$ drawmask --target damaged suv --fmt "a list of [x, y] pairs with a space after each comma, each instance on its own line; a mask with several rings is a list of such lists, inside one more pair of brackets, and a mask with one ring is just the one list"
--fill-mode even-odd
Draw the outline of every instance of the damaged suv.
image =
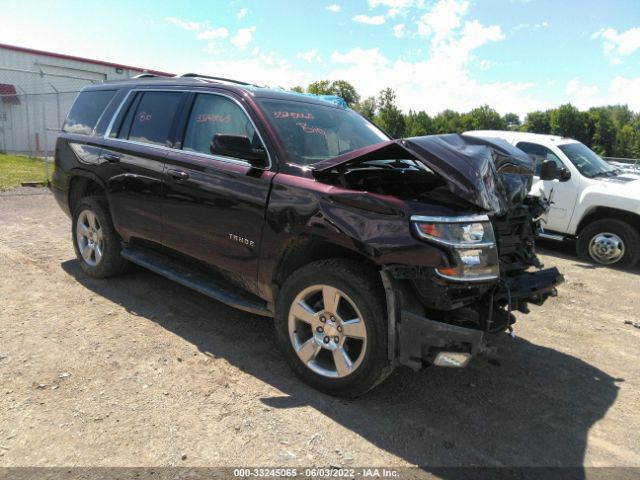
[[57, 141], [52, 189], [60, 206], [72, 219], [72, 241], [82, 269], [94, 278], [122, 273], [131, 261], [234, 307], [274, 319], [277, 342], [295, 373], [312, 386], [330, 394], [356, 396], [379, 384], [397, 365], [462, 367], [485, 348], [488, 336], [511, 329], [516, 312], [528, 313], [528, 303], [542, 304], [563, 280], [556, 268], [543, 269], [533, 249], [539, 219], [549, 207], [544, 197], [529, 196], [534, 166], [529, 156], [504, 142], [457, 135], [445, 135], [393, 140], [366, 119], [348, 109], [316, 97], [268, 89], [229, 80], [191, 75], [173, 78], [143, 78], [91, 86], [80, 92]]

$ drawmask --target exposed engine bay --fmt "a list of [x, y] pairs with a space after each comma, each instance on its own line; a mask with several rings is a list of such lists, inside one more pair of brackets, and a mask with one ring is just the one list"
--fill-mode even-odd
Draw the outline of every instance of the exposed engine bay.
[[[534, 239], [542, 216], [549, 208], [549, 202], [542, 196], [530, 195], [533, 176], [533, 162], [525, 153], [504, 142], [454, 135], [440, 135], [394, 141], [315, 164], [315, 176], [323, 182], [350, 189], [394, 196], [409, 202], [446, 205], [481, 219], [455, 228], [450, 224], [444, 229], [433, 219], [418, 218], [416, 233], [451, 256], [451, 264], [469, 262], [469, 269], [419, 267], [408, 265], [394, 265], [385, 267], [391, 276], [403, 285], [403, 308], [430, 319], [488, 333], [498, 333], [510, 328], [515, 321], [514, 312], [529, 313], [528, 303], [540, 305], [550, 296], [556, 296], [556, 286], [564, 280], [556, 268], [544, 269], [536, 255]], [[476, 249], [473, 242], [451, 242], [449, 237], [461, 229], [485, 237]], [[485, 267], [481, 274], [473, 276], [468, 273], [478, 265]]]

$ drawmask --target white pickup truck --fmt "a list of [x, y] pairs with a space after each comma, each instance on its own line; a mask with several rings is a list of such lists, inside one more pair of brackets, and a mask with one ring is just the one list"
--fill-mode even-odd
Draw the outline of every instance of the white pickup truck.
[[582, 143], [572, 139], [563, 137], [520, 132], [483, 130], [465, 132], [466, 135], [488, 138], [500, 138], [529, 154], [534, 159], [538, 175], [544, 161], [549, 160], [557, 164], [558, 177], [553, 180], [542, 180], [536, 175], [532, 191], [534, 195], [541, 187], [547, 198], [551, 197], [552, 205], [545, 219], [544, 232], [539, 236], [557, 241], [576, 240], [577, 255], [603, 265], [634, 266], [640, 259], [640, 175], [624, 173], [610, 165]]

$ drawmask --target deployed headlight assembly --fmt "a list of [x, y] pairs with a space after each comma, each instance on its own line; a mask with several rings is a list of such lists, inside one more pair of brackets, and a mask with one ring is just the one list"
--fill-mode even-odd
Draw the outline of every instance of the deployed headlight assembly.
[[487, 215], [472, 215], [451, 217], [411, 216], [412, 227], [417, 236], [428, 241], [447, 247], [452, 254], [454, 266], [436, 269], [436, 273], [442, 277], [452, 280], [461, 281], [480, 281], [493, 280], [499, 278], [499, 269], [497, 249], [492, 225]]

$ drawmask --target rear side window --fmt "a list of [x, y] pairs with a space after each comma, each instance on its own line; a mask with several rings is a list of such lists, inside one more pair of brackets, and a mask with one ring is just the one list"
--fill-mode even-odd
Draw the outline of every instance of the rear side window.
[[91, 135], [93, 130], [104, 111], [116, 92], [115, 90], [99, 90], [95, 91], [88, 91], [80, 93], [72, 107], [63, 127], [63, 131], [71, 133]]
[[223, 96], [212, 94], [197, 94], [188, 122], [182, 149], [201, 153], [212, 154], [211, 147], [213, 136], [218, 134], [247, 136], [255, 149], [261, 146], [260, 139], [247, 115], [235, 102]]
[[177, 92], [144, 92], [138, 104], [134, 102], [123, 124], [123, 128], [118, 138], [125, 138], [134, 141], [165, 146], [169, 146], [169, 134], [183, 93]]

